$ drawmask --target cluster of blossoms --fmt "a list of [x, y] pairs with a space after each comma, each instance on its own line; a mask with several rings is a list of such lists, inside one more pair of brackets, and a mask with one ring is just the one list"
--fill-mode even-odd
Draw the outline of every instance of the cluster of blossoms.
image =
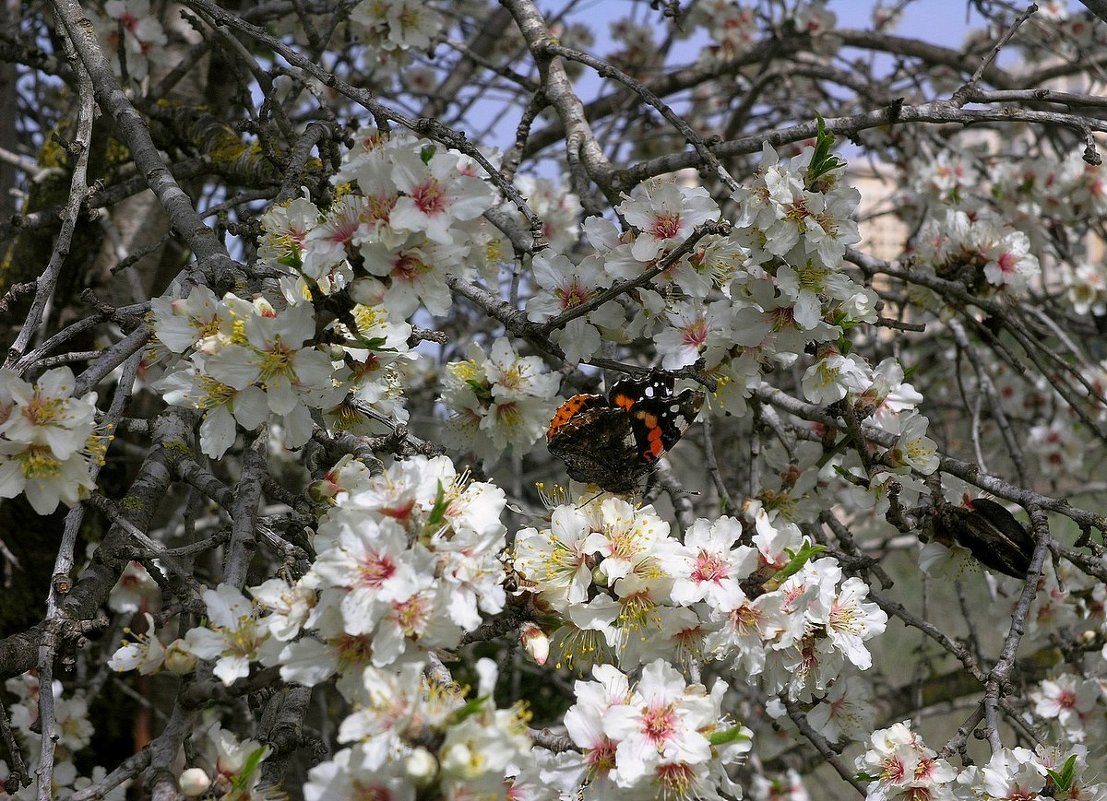
[[[801, 388], [807, 400], [820, 405], [843, 403], [869, 424], [896, 437], [896, 444], [880, 456], [865, 475], [859, 464], [840, 464], [854, 479], [845, 489], [866, 509], [887, 510], [887, 485], [893, 480], [899, 485], [906, 503], [911, 503], [923, 486], [911, 474], [929, 475], [938, 468], [936, 444], [926, 436], [929, 420], [915, 409], [923, 397], [905, 378], [904, 368], [893, 358], [874, 366], [841, 346], [843, 332], [863, 323], [875, 323], [877, 295], [843, 270], [846, 247], [860, 240], [856, 222], [851, 219], [860, 195], [842, 179], [846, 164], [821, 150], [822, 136], [814, 148], [806, 148], [786, 162], [767, 146], [754, 182], [734, 195], [740, 203], [732, 236], [745, 258], [733, 274], [727, 292], [733, 302], [735, 319], [744, 324], [725, 332], [712, 329], [708, 339], [724, 356], [717, 364], [703, 352], [705, 363], [722, 385], [715, 396], [720, 408], [737, 414], [744, 409], [743, 399], [760, 381], [761, 366], [772, 361], [790, 365], [812, 348], [817, 359], [802, 373]], [[840, 496], [841, 483], [829, 481], [828, 491]], [[718, 342], [738, 344], [726, 351]]]
[[[565, 254], [556, 253], [551, 250], [536, 255], [532, 260], [531, 271], [535, 289], [527, 303], [528, 317], [535, 322], [546, 323], [589, 302], [614, 282], [607, 273], [605, 259], [598, 254], [590, 254], [574, 264]], [[605, 337], [610, 337], [624, 326], [626, 315], [621, 306], [612, 300], [593, 308], [551, 332], [550, 339], [561, 348], [567, 362], [576, 363], [589, 358], [599, 351]], [[586, 230], [595, 228], [600, 223], [597, 218], [590, 218], [585, 224]]]
[[674, 658], [686, 666], [705, 657], [725, 663], [741, 676], [760, 676], [766, 691], [806, 700], [823, 695], [848, 660], [859, 669], [870, 667], [871, 657], [863, 642], [882, 633], [887, 617], [874, 605], [865, 601], [869, 588], [857, 578], [844, 579], [836, 559], [815, 559], [797, 525], [776, 518], [756, 503], [746, 524], [756, 528], [752, 547], [738, 544], [744, 525], [733, 517], [696, 521], [681, 541], [671, 535], [669, 525], [649, 506], [637, 508], [621, 498], [605, 495], [581, 506], [563, 505], [553, 509], [550, 529], [527, 528], [517, 534], [513, 565], [525, 587], [556, 615], [552, 641], [570, 667], [608, 662], [629, 670], [657, 658]]
[[1034, 714], [1039, 718], [1050, 722], [1056, 726], [1056, 734], [1067, 743], [1100, 743], [1107, 732], [1107, 722], [1102, 707], [1104, 688], [1101, 680], [1084, 678], [1068, 673], [1044, 680], [1027, 695], [1034, 706]]
[[1077, 152], [1059, 158], [1013, 158], [977, 152], [946, 150], [933, 157], [912, 158], [908, 179], [914, 204], [926, 210], [913, 251], [918, 262], [932, 267], [940, 277], [961, 280], [977, 291], [990, 286], [1020, 296], [1038, 285], [1040, 256], [1063, 263], [1058, 276], [1069, 290], [1069, 298], [1077, 315], [1103, 308], [1103, 272], [1100, 266], [1089, 262], [1070, 265], [1071, 253], [1059, 252], [1046, 231], [1057, 225], [1077, 234], [1087, 229], [1088, 222], [1107, 213], [1107, 176], [1101, 166], [1086, 163]]
[[189, 630], [184, 648], [199, 658], [215, 660], [213, 673], [228, 685], [249, 674], [251, 662], [280, 666], [281, 678], [311, 687], [339, 673], [339, 689], [357, 687], [364, 666], [386, 667], [398, 663], [421, 662], [427, 653], [457, 647], [463, 633], [476, 629], [485, 614], [496, 614], [504, 608], [503, 569], [496, 556], [504, 546], [504, 528], [498, 519], [505, 503], [503, 492], [491, 484], [472, 482], [457, 474], [447, 457], [413, 457], [374, 477], [361, 463], [346, 458], [313, 487], [315, 497], [330, 497], [336, 504], [319, 522], [314, 544], [319, 556], [308, 572], [295, 583], [275, 578], [251, 589], [253, 603], [232, 587], [224, 585], [204, 593], [210, 625]]
[[409, 51], [427, 51], [432, 49], [433, 41], [445, 27], [446, 22], [441, 12], [431, 4], [417, 0], [360, 0], [349, 13], [349, 25], [351, 33], [368, 47], [363, 60], [366, 72], [378, 77], [382, 74], [391, 76], [397, 74], [410, 63]]
[[1020, 30], [1012, 41], [1020, 47], [1022, 54], [1029, 62], [1039, 64], [1058, 57], [1079, 59], [1092, 52], [1096, 52], [1107, 43], [1107, 30], [1095, 15], [1088, 12], [1072, 13], [1068, 4], [1059, 0], [1050, 0], [1041, 4], [1038, 13], [1052, 24], [1033, 26], [1028, 30]]
[[0, 498], [13, 498], [23, 492], [36, 512], [43, 515], [53, 513], [60, 502], [73, 506], [94, 488], [93, 472], [101, 465], [109, 438], [98, 433], [96, 421], [96, 392], [90, 392], [79, 398], [72, 397], [75, 387], [74, 375], [67, 366], [47, 370], [33, 384], [23, 381], [14, 371], [0, 371]]
[[911, 730], [909, 721], [873, 732], [868, 750], [855, 761], [859, 775], [868, 783], [866, 801], [891, 801], [926, 798], [936, 801], [1000, 801], [1004, 799], [1045, 797], [1047, 785], [1052, 784], [1054, 797], [1100, 801], [1107, 797], [1107, 786], [1088, 779], [1087, 749], [1082, 746], [1063, 751], [1043, 746], [1034, 751], [1023, 748], [1004, 748], [994, 752], [984, 766], [970, 766], [960, 771], [926, 745], [920, 736]]
[[1048, 423], [1042, 423], [1030, 427], [1028, 444], [1038, 461], [1038, 468], [1042, 475], [1052, 477], [1078, 475], [1082, 467], [1087, 447], [1086, 437], [1082, 434], [1080, 421], [1070, 411], [1064, 411]]
[[[163, 63], [166, 59], [166, 47], [168, 40], [163, 28], [148, 0], [107, 0], [103, 8], [103, 15], [95, 14], [93, 18], [104, 52], [111, 61], [117, 75], [127, 74], [136, 81], [142, 81], [148, 76], [151, 65]], [[125, 63], [120, 63], [121, 52]]]
[[1068, 286], [1068, 298], [1076, 314], [1083, 315], [1107, 316], [1107, 265], [1085, 261], [1072, 266], [1066, 264], [1065, 282]]
[[[563, 253], [576, 246], [579, 236], [579, 220], [583, 212], [578, 196], [565, 190], [565, 181], [558, 183], [545, 179], [520, 174], [515, 180], [515, 186], [526, 200], [528, 206], [543, 223], [542, 235], [548, 246], [548, 251]], [[524, 222], [521, 214], [519, 222]]]
[[301, 282], [299, 290], [331, 294], [347, 287], [356, 301], [369, 306], [384, 305], [395, 320], [406, 319], [421, 306], [434, 315], [445, 314], [452, 300], [444, 279], [449, 272], [464, 273], [473, 265], [490, 259], [500, 238], [477, 218], [493, 204], [494, 192], [485, 181], [473, 174], [474, 165], [455, 152], [444, 150], [431, 142], [402, 133], [386, 135], [365, 127], [355, 134], [355, 145], [345, 154], [340, 171], [331, 179], [338, 187], [338, 198], [323, 212], [305, 197], [273, 208], [263, 216], [259, 255], [262, 264], [297, 275]]
[[661, 49], [655, 41], [658, 31], [657, 27], [644, 21], [640, 22], [627, 18], [614, 20], [610, 25], [612, 44], [616, 45], [606, 57], [612, 65], [631, 75], [640, 79], [647, 79], [653, 70], [660, 69], [663, 58]]
[[[692, 6], [689, 29], [696, 27], [706, 28], [712, 40], [711, 45], [701, 50], [701, 59], [716, 62], [731, 61], [752, 49], [763, 36], [762, 28], [767, 24], [758, 17], [765, 12], [754, 3], [742, 3], [737, 0], [712, 0]], [[812, 37], [815, 49], [822, 54], [833, 54], [839, 44], [829, 35], [837, 23], [837, 16], [826, 7], [825, 0], [803, 0], [784, 9], [781, 18], [769, 21], [768, 25], [775, 29], [779, 26], [790, 26], [796, 33]]]
[[753, 48], [761, 34], [755, 8], [728, 0], [712, 0], [708, 2], [698, 3], [692, 8], [688, 21], [690, 26], [706, 28], [714, 44], [711, 49], [703, 49], [703, 53], [721, 61], [731, 59], [744, 53]]
[[[65, 698], [61, 682], [55, 680], [52, 685], [54, 719], [56, 736], [53, 776], [53, 783], [48, 796], [54, 799], [65, 799], [92, 783], [102, 779], [106, 772], [103, 767], [95, 766], [89, 776], [81, 776], [73, 760], [75, 756], [89, 745], [95, 732], [84, 696], [79, 691]], [[28, 673], [5, 681], [5, 690], [16, 699], [9, 705], [7, 714], [11, 728], [20, 744], [32, 775], [40, 759], [41, 732], [38, 726], [40, 684], [34, 675]], [[16, 801], [31, 801], [40, 797], [36, 782], [9, 795], [4, 790], [4, 783], [8, 777], [11, 766], [0, 760], [0, 798]], [[108, 801], [123, 801], [126, 789], [124, 785], [103, 797]]]
[[556, 406], [555, 398], [560, 376], [550, 372], [539, 356], [520, 357], [506, 338], [497, 338], [488, 353], [474, 343], [468, 350], [469, 359], [449, 363], [441, 378], [442, 393], [441, 400], [450, 412], [448, 424], [456, 445], [490, 461], [509, 450], [520, 455], [530, 451], [540, 439]]
[[834, 388], [862, 420], [867, 419], [877, 429], [896, 436], [893, 446], [877, 454], [867, 469], [853, 455], [837, 464], [848, 476], [849, 484], [842, 489], [858, 508], [884, 514], [889, 508], [888, 492], [890, 483], [896, 482], [903, 504], [914, 504], [924, 487], [918, 477], [936, 473], [940, 463], [937, 445], [927, 434], [930, 420], [915, 409], [923, 397], [912, 384], [905, 382], [903, 367], [895, 359], [885, 359], [874, 368], [847, 357], [833, 354], [804, 373], [805, 388], [810, 383], [809, 399], [818, 392], [824, 394]]
[[388, 51], [413, 49], [424, 50], [429, 49], [432, 39], [444, 25], [441, 14], [431, 6], [411, 0], [363, 0], [351, 10], [350, 20], [357, 26], [365, 42], [375, 48]]
[[[234, 442], [237, 424], [250, 431], [267, 422], [280, 429], [285, 447], [298, 448], [311, 437], [313, 409], [323, 410], [330, 426], [359, 433], [380, 433], [372, 420], [407, 420], [401, 399], [406, 367], [414, 358], [409, 345], [412, 329], [405, 319], [421, 307], [434, 314], [446, 313], [452, 300], [444, 279], [448, 271], [463, 273], [472, 262], [498, 267], [492, 233], [475, 219], [492, 204], [493, 192], [455, 152], [439, 151], [430, 142], [403, 135], [383, 136], [364, 128], [335, 178], [340, 195], [323, 211], [305, 197], [272, 208], [263, 215], [258, 262], [284, 275], [279, 282], [280, 298], [246, 300], [229, 293], [220, 298], [204, 287], [192, 287], [185, 297], [166, 296], [153, 301], [154, 331], [167, 349], [182, 356], [156, 386], [170, 404], [205, 410], [200, 436], [204, 453], [218, 459]], [[316, 300], [347, 288], [356, 305], [338, 319], [321, 326], [309, 300]], [[554, 391], [541, 388], [535, 393], [549, 401]]]
[[629, 321], [620, 305], [611, 301], [580, 314], [551, 335], [573, 362], [594, 356], [604, 339], [625, 342], [641, 337], [652, 341], [666, 370], [698, 363], [719, 382], [713, 409], [742, 414], [745, 399], [760, 380], [762, 366], [773, 362], [792, 363], [812, 343], [834, 342], [849, 325], [875, 321], [876, 293], [857, 283], [843, 269], [845, 247], [860, 240], [852, 217], [861, 196], [841, 180], [846, 164], [811, 147], [785, 162], [767, 145], [761, 166], [751, 185], [735, 192], [738, 209], [732, 233], [701, 234], [687, 254], [674, 260], [669, 255], [705, 224], [720, 224], [721, 209], [705, 190], [659, 179], [639, 184], [616, 209], [633, 229], [625, 234], [604, 218], [589, 218], [582, 227], [595, 252], [574, 264], [565, 254], [538, 255], [532, 262], [536, 291], [527, 308], [531, 319], [545, 323], [589, 303], [616, 280], [634, 279], [668, 259], [653, 287], [636, 290], [642, 308]]
[[563, 797], [579, 797], [589, 801], [622, 796], [654, 798], [700, 798], [741, 797], [741, 789], [727, 775], [725, 768], [751, 749], [751, 731], [730, 721], [722, 706], [727, 684], [717, 679], [709, 691], [700, 684], [689, 684], [679, 671], [660, 658], [645, 665], [636, 683], [612, 665], [596, 664], [593, 669], [594, 681], [577, 681], [574, 686], [575, 704], [564, 714], [567, 733], [580, 752], [569, 752], [558, 766], [557, 781]]
[[987, 190], [1003, 214], [1020, 228], [1030, 232], [1039, 231], [1043, 219], [1056, 224], [1081, 228], [1087, 225], [1088, 220], [1107, 212], [1107, 176], [1101, 166], [1089, 164], [1076, 153], [1070, 153], [1059, 159], [1004, 159], [988, 166], [988, 181], [976, 185], [976, 193]]
[[480, 681], [473, 698], [466, 700], [464, 688], [449, 680], [439, 681], [425, 676], [420, 665], [407, 664], [390, 671], [366, 666], [351, 694], [358, 710], [341, 722], [338, 741], [351, 744], [311, 770], [303, 792], [308, 801], [357, 797], [414, 800], [417, 792], [436, 791], [435, 797], [459, 801], [476, 797], [505, 801], [516, 798], [556, 801], [556, 792], [539, 780], [537, 761], [553, 755], [535, 748], [525, 728], [529, 716], [521, 704], [509, 709], [496, 709], [492, 696], [497, 676], [494, 662], [483, 658], [475, 664]]
[[199, 728], [191, 737], [188, 766], [179, 774], [178, 783], [182, 794], [189, 798], [209, 797], [222, 798], [261, 799], [280, 797], [280, 789], [261, 783], [264, 761], [271, 753], [271, 748], [252, 739], [241, 739], [226, 729], [217, 721]]
[[932, 266], [939, 277], [964, 279], [974, 287], [983, 282], [994, 287], [1001, 287], [1016, 295], [1025, 293], [1031, 280], [1040, 275], [1039, 259], [1032, 253], [1030, 239], [1021, 231], [1015, 230], [998, 216], [985, 210], [973, 213], [948, 209], [942, 217], [930, 217], [920, 231], [917, 251], [920, 262]]
[[184, 299], [158, 298], [153, 301], [154, 325], [157, 338], [172, 352], [183, 355], [155, 385], [169, 405], [200, 409], [204, 412], [200, 430], [202, 452], [218, 459], [235, 443], [236, 424], [253, 431], [266, 422], [280, 426], [286, 447], [297, 448], [309, 441], [314, 425], [310, 409], [335, 408], [347, 395], [345, 386], [334, 378], [335, 369], [329, 356], [315, 347], [316, 325], [313, 307], [305, 302], [292, 304], [279, 311], [263, 297], [250, 302], [227, 292], [220, 300], [207, 287], [197, 286]]
[[923, 160], [913, 175], [913, 188], [916, 195], [941, 206], [959, 209], [972, 209], [976, 190], [983, 179], [971, 155], [953, 150], [942, 150], [933, 158]]
[[[999, 752], [982, 772], [971, 768], [959, 772], [922, 745], [918, 737], [901, 724], [873, 735], [865, 766], [858, 762], [859, 771], [881, 782], [870, 786], [870, 798], [921, 797], [936, 783], [949, 785], [954, 793], [927, 797], [951, 799], [1033, 797], [1051, 780], [1063, 791], [1067, 786], [1052, 779], [1047, 770], [1063, 773], [1062, 766], [1075, 755], [1075, 769], [1084, 770], [1087, 754], [1101, 758], [1100, 744], [1107, 733], [1107, 647], [1099, 647], [1107, 638], [1107, 586], [1061, 560], [1055, 577], [1050, 564], [1046, 565], [1028, 615], [1020, 649], [1029, 653], [1051, 651], [1059, 632], [1067, 632], [1089, 652], [1076, 673], [1061, 672], [1030, 687], [1020, 707], [1025, 723], [1049, 734], [1047, 741], [1062, 749], [1041, 749], [1033, 754], [1023, 749]], [[1008, 577], [998, 584], [991, 603], [985, 603], [985, 615], [1004, 636], [1023, 590], [1022, 582]], [[1059, 797], [1078, 799], [1107, 799], [1107, 785], [1091, 784], [1094, 774], [1081, 781], [1072, 778], [1072, 792]], [[954, 575], [981, 569], [972, 558], [963, 558], [949, 569]]]
[[[1039, 727], [1048, 727], [1052, 742], [1078, 747], [1084, 744], [1095, 757], [1102, 757], [1101, 744], [1107, 734], [1107, 646], [1102, 646], [1107, 640], [1107, 586], [1061, 559], [1055, 575], [1051, 564], [1046, 563], [1027, 619], [1022, 648], [1028, 651], [1041, 651], [1052, 648], [1059, 632], [1069, 632], [1075, 642], [1089, 652], [1086, 659], [1076, 665], [1076, 672], [1059, 672], [1030, 688], [1026, 696], [1028, 703], [1023, 707], [1025, 720]], [[1008, 578], [1000, 587], [993, 607], [996, 620], [1007, 620], [1015, 610], [1022, 585]]]
[[[818, 150], [809, 149], [785, 162], [768, 147], [752, 184], [735, 194], [739, 205], [734, 234], [749, 253], [748, 260], [732, 281], [730, 295], [740, 307], [736, 316], [745, 323], [736, 344], [747, 347], [734, 350], [714, 370], [737, 397], [748, 392], [761, 376], [749, 369], [773, 360], [789, 365], [813, 343], [831, 343], [839, 337], [844, 327], [875, 320], [876, 293], [858, 284], [842, 269], [846, 246], [859, 241], [856, 224], [851, 218], [861, 196], [841, 179], [845, 163], [821, 157]], [[736, 412], [742, 408], [728, 399], [722, 406]]]
[[[501, 489], [457, 475], [447, 457], [415, 457], [374, 476], [361, 464], [346, 458], [313, 487], [313, 494], [336, 503], [320, 520], [313, 544], [320, 555], [307, 573], [295, 583], [273, 578], [250, 590], [253, 601], [226, 584], [204, 592], [208, 625], [190, 629], [183, 640], [162, 649], [153, 631], [122, 647], [111, 662], [116, 670], [156, 671], [159, 661], [179, 673], [191, 668], [198, 658], [213, 661], [213, 674], [228, 686], [248, 675], [253, 662], [279, 666], [282, 679], [312, 687], [337, 675], [337, 688], [356, 709], [340, 726], [339, 741], [353, 745], [313, 769], [305, 791], [309, 798], [347, 797], [351, 788], [378, 788], [412, 800], [417, 789], [435, 780], [447, 798], [462, 798], [476, 787], [494, 797], [503, 797], [513, 781], [538, 783], [528, 736], [524, 709], [496, 710], [489, 698], [495, 677], [487, 677], [477, 698], [467, 702], [458, 685], [423, 676], [433, 655], [459, 646], [462, 635], [505, 608], [504, 570], [498, 558], [505, 545], [505, 529], [499, 519], [506, 500]], [[226, 772], [222, 767], [187, 777], [202, 784]], [[220, 751], [248, 757], [255, 742]], [[427, 742], [441, 743], [433, 754], [427, 751]], [[256, 767], [256, 758], [234, 764]]]

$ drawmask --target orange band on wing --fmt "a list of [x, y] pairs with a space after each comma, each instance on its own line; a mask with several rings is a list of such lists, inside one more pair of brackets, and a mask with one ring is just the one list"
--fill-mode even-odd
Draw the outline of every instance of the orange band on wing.
[[612, 403], [616, 406], [629, 412], [634, 405], [635, 405], [636, 399], [630, 395], [622, 394], [616, 394], [612, 399]]

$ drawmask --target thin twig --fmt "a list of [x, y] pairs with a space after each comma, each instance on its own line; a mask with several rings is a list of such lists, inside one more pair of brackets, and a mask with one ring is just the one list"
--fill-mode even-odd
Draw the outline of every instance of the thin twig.
[[800, 731], [815, 747], [827, 762], [832, 766], [842, 779], [849, 784], [864, 798], [867, 793], [866, 786], [856, 778], [855, 771], [851, 770], [842, 760], [840, 755], [833, 750], [827, 740], [811, 726], [804, 713], [795, 702], [782, 695], [780, 698], [790, 718]]

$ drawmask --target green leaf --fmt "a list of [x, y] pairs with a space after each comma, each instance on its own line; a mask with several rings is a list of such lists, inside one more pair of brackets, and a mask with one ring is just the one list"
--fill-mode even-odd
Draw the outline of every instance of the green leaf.
[[816, 112], [817, 125], [816, 143], [805, 178], [805, 185], [810, 190], [815, 191], [820, 179], [828, 173], [845, 166], [845, 161], [832, 154], [831, 150], [836, 140], [835, 136], [826, 130], [825, 121], [821, 115]]
[[367, 338], [356, 332], [351, 332], [349, 337], [356, 346], [377, 352], [397, 352], [394, 348], [385, 347], [386, 339], [382, 337], [377, 337]]
[[293, 251], [277, 259], [278, 263], [297, 272], [302, 272], [302, 258], [299, 251]]
[[790, 558], [788, 564], [772, 576], [764, 586], [767, 588], [771, 586], [778, 587], [788, 578], [802, 569], [805, 564], [820, 553], [827, 550], [825, 545], [805, 545], [795, 552], [786, 550]]
[[470, 379], [465, 382], [473, 391], [477, 398], [484, 403], [488, 403], [492, 401], [491, 385], [474, 379]]
[[748, 735], [744, 733], [741, 726], [736, 726], [716, 731], [708, 735], [709, 745], [716, 746], [724, 745], [735, 742], [743, 742], [751, 739]]
[[232, 782], [233, 789], [240, 792], [245, 791], [248, 787], [249, 780], [261, 762], [269, 752], [268, 746], [261, 746], [250, 754], [245, 761], [242, 767], [235, 776]]
[[445, 512], [447, 507], [444, 488], [440, 479], [437, 484], [437, 492], [434, 504], [427, 520], [427, 526], [434, 527], [439, 526], [444, 519]]
[[469, 700], [466, 704], [449, 715], [447, 719], [448, 725], [456, 725], [468, 718], [480, 712], [482, 708], [489, 701], [489, 696], [482, 696]]
[[1047, 769], [1047, 774], [1057, 789], [1062, 792], [1067, 792], [1072, 786], [1075, 777], [1076, 755], [1072, 754], [1067, 760], [1059, 773], [1055, 771]]
[[420, 152], [420, 157], [424, 164], [428, 164], [435, 154], [436, 152], [436, 145], [425, 145]]

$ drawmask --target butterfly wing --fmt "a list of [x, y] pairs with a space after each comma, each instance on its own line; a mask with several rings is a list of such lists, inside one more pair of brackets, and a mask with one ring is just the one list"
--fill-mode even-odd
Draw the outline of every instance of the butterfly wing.
[[596, 485], [610, 492], [630, 492], [647, 466], [638, 458], [638, 449], [630, 418], [623, 410], [608, 405], [590, 407], [576, 413], [548, 439], [548, 451], [565, 463], [568, 475], [575, 480]]

